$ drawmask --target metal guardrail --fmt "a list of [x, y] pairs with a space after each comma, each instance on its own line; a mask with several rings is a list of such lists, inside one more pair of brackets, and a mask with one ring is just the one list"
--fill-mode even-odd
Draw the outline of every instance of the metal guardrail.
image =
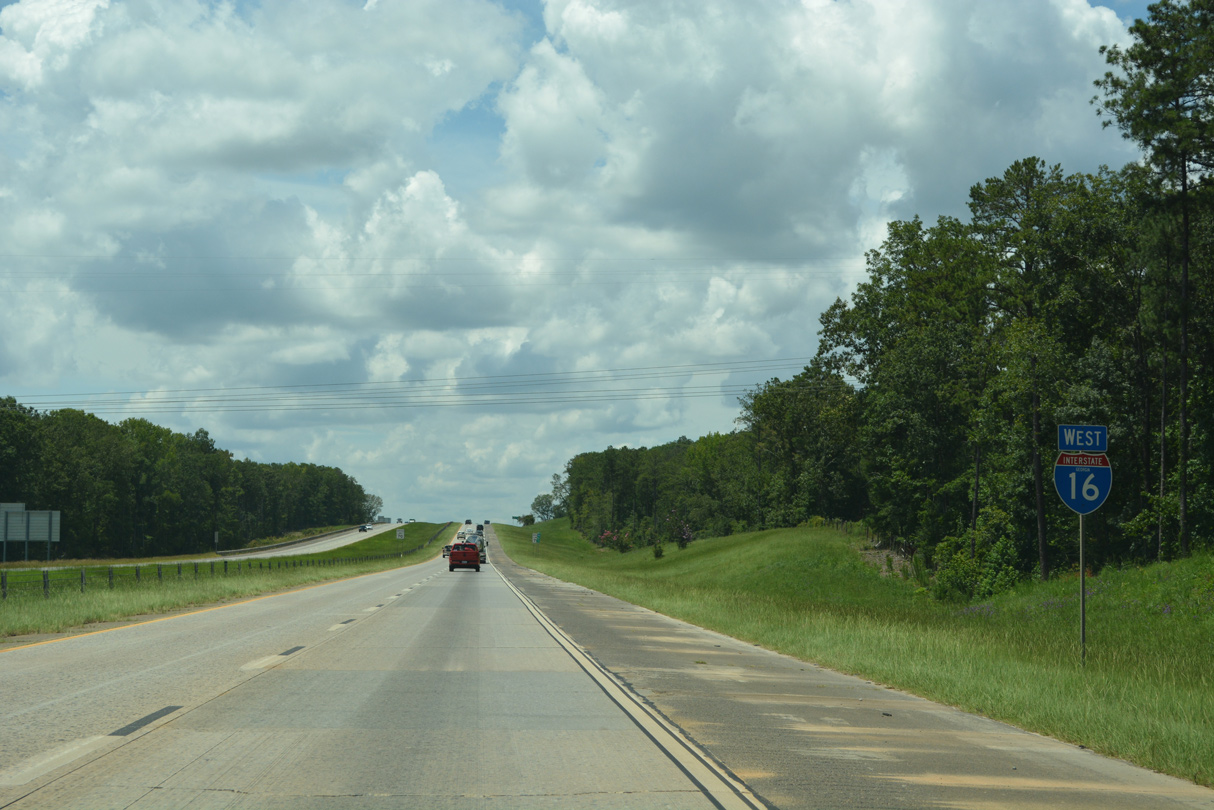
[[[222, 557], [257, 553], [267, 550], [283, 548], [313, 541], [337, 535], [355, 529], [358, 524], [347, 528], [339, 529], [295, 540], [261, 546], [217, 551], [216, 553]], [[426, 542], [427, 546], [447, 528], [453, 523], [449, 520], [437, 533]], [[389, 524], [394, 526], [397, 524]]]
[[[424, 544], [400, 553], [362, 556], [315, 559], [269, 558], [202, 561], [60, 568], [0, 570], [0, 604], [17, 596], [39, 594], [46, 598], [59, 594], [84, 593], [93, 588], [152, 586], [188, 579], [245, 575], [303, 568], [333, 567], [392, 558], [402, 558], [426, 548], [452, 525], [449, 521]], [[289, 541], [286, 546], [298, 541]]]
[[82, 594], [91, 588], [150, 587], [187, 579], [234, 576], [283, 571], [302, 568], [334, 567], [392, 558], [401, 558], [421, 550], [423, 545], [401, 553], [341, 558], [314, 559], [270, 558], [250, 560], [213, 560], [209, 562], [154, 563], [125, 566], [94, 566], [77, 568], [0, 570], [0, 605], [12, 598], [40, 594], [45, 598], [69, 593]]
[[443, 526], [426, 542], [425, 546], [428, 546], [437, 538], [452, 525], [452, 521], [449, 521]]
[[220, 550], [216, 551], [220, 557], [257, 553], [268, 550], [283, 548], [333, 536], [353, 530], [355, 526], [339, 529], [303, 538], [262, 546]]

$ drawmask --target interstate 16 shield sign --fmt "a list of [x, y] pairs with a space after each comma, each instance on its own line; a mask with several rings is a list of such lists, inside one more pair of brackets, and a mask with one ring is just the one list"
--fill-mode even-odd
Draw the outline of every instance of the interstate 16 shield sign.
[[1102, 453], [1064, 452], [1059, 453], [1054, 470], [1054, 481], [1057, 492], [1065, 504], [1073, 511], [1081, 515], [1089, 514], [1099, 508], [1105, 501], [1111, 489], [1112, 471], [1107, 456]]

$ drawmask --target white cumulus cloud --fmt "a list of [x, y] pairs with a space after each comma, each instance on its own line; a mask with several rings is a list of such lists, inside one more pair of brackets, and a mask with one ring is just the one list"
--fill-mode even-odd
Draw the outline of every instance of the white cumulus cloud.
[[[1087, 100], [1104, 67], [1098, 47], [1127, 40], [1124, 20], [1083, 0], [771, 0], [549, 0], [530, 18], [526, 6], [478, 0], [204, 2], [200, 0], [21, 0], [0, 10], [0, 296], [0, 391], [27, 400], [46, 393], [138, 390], [128, 413], [177, 389], [385, 383], [443, 398], [356, 410], [210, 411], [203, 405], [153, 417], [176, 430], [207, 428], [221, 445], [262, 461], [306, 460], [341, 466], [386, 500], [388, 514], [425, 518], [520, 514], [570, 455], [607, 446], [652, 444], [732, 427], [734, 395], [683, 397], [707, 382], [689, 366], [813, 355], [819, 313], [862, 278], [863, 258], [893, 219], [963, 213], [967, 188], [1031, 154], [1075, 172], [1135, 157], [1116, 133], [1102, 130]], [[588, 382], [606, 369], [667, 369], [659, 381]], [[651, 398], [575, 399], [598, 390], [647, 386]], [[557, 395], [525, 397], [573, 372], [583, 375]], [[710, 380], [756, 383], [767, 376], [721, 375]], [[511, 390], [510, 404], [478, 395]]]

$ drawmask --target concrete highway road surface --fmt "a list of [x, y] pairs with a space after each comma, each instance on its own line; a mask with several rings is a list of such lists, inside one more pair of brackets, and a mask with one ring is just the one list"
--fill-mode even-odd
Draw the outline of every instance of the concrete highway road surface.
[[560, 638], [490, 566], [451, 573], [441, 558], [420, 565], [133, 626], [0, 653], [0, 807], [43, 808], [507, 808], [760, 807], [718, 767], [692, 750]]
[[548, 808], [969, 807], [1214, 808], [1214, 792], [771, 653], [519, 568], [503, 556], [490, 532], [490, 566], [450, 573], [442, 560], [90, 634], [0, 651], [0, 808]]

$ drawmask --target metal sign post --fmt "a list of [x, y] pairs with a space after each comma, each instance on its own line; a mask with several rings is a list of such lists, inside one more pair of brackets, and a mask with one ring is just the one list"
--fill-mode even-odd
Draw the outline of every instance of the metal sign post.
[[1081, 664], [1086, 665], [1086, 572], [1083, 516], [1099, 508], [1106, 500], [1111, 489], [1112, 469], [1107, 457], [1107, 426], [1059, 425], [1058, 430], [1059, 455], [1055, 465], [1054, 480], [1056, 490], [1066, 506], [1079, 515], [1080, 615]]

